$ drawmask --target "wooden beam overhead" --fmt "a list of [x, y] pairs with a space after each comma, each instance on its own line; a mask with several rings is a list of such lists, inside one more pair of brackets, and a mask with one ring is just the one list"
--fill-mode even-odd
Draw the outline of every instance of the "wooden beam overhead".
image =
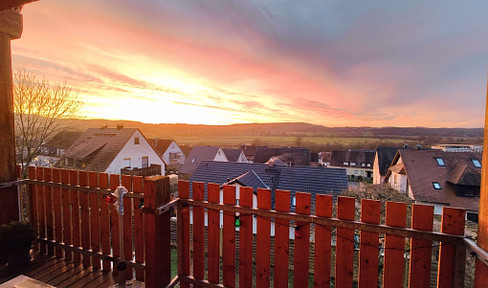
[[38, 1], [39, 0], [4, 0], [0, 1], [0, 11], [13, 8], [27, 4], [33, 2]]

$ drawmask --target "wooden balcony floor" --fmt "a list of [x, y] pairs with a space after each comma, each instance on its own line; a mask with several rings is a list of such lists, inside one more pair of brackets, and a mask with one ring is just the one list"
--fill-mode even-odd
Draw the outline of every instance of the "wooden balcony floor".
[[2, 284], [20, 275], [25, 275], [29, 277], [51, 285], [57, 287], [108, 287], [116, 283], [116, 275], [114, 275], [110, 272], [104, 272], [90, 268], [84, 269], [81, 264], [75, 266], [72, 262], [68, 262], [61, 258], [43, 255], [36, 255], [33, 260], [28, 266], [21, 269], [13, 269], [6, 267], [0, 268], [0, 288], [4, 288]]

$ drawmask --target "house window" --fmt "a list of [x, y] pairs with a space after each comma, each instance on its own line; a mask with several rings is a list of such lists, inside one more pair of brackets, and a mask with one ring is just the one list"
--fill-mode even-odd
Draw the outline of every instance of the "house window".
[[371, 163], [367, 163], [366, 165], [367, 167], [371, 167]]
[[361, 167], [365, 167], [366, 165], [366, 163], [361, 163]]
[[477, 168], [481, 168], [481, 164], [479, 160], [477, 159], [472, 159], [472, 161], [473, 165]]
[[444, 167], [446, 166], [444, 161], [443, 158], [437, 157], [435, 159], [438, 165], [439, 166]]
[[441, 190], [441, 186], [439, 182], [432, 182], [433, 188], [436, 190]]
[[351, 162], [350, 165], [352, 166], [356, 166], [356, 163], [355, 162]]
[[142, 168], [146, 168], [150, 166], [149, 165], [148, 156], [143, 156], [141, 160], [141, 166]]
[[124, 164], [123, 162], [124, 165], [122, 166], [127, 167], [131, 167], [131, 158], [124, 158], [123, 160]]
[[348, 161], [344, 161], [343, 164], [344, 166], [348, 166], [349, 164], [349, 162]]
[[139, 143], [140, 145], [140, 141], [139, 137], [135, 137], [134, 140], [134, 144], [138, 145]]
[[296, 197], [294, 196], [292, 196], [292, 206], [295, 207], [296, 207]]

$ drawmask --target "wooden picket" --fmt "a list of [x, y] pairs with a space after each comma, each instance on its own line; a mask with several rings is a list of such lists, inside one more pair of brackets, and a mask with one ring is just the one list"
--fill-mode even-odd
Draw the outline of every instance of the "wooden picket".
[[[239, 229], [239, 287], [252, 287], [252, 283], [253, 261], [252, 257], [253, 227], [253, 219], [252, 215], [248, 214], [239, 215], [240, 226]], [[253, 206], [253, 187], [241, 187], [239, 193], [239, 205], [243, 207], [252, 208]]]
[[[194, 276], [198, 279], [204, 279], [205, 267], [205, 239], [204, 208], [202, 207], [193, 207], [193, 272]], [[197, 201], [204, 201], [204, 183], [198, 182], [193, 182], [193, 199]], [[195, 287], [201, 287], [200, 285]]]
[[[330, 288], [331, 256], [331, 227], [327, 226], [315, 225], [315, 247], [314, 270], [314, 288], [320, 288]], [[332, 205], [333, 199], [331, 195], [319, 194], [321, 195], [316, 195], [316, 216], [330, 218], [332, 217]]]
[[[439, 262], [437, 278], [437, 288], [447, 288], [454, 287], [456, 256], [456, 246], [460, 243], [442, 243], [439, 252]], [[441, 232], [457, 235], [464, 235], [465, 219], [465, 211], [462, 209], [444, 207], [442, 213]]]
[[[136, 263], [142, 264], [145, 260], [144, 253], [144, 217], [143, 213], [141, 209], [143, 202], [134, 200], [133, 201], [133, 206], [134, 226], [133, 224], [134, 232], [134, 245], [135, 259]], [[134, 193], [143, 193], [143, 176], [132, 176], [132, 189]], [[140, 281], [144, 281], [144, 273], [143, 269], [138, 268], [136, 271], [136, 279]]]
[[[124, 196], [123, 200], [124, 208], [123, 222], [124, 229], [123, 233], [124, 241], [124, 252], [125, 260], [129, 261], [133, 259], [133, 231], [132, 227], [133, 209], [132, 199]], [[132, 183], [130, 175], [121, 175], [121, 185], [125, 187], [128, 191], [132, 191]], [[126, 272], [126, 279], [132, 279], [133, 273], [132, 267], [127, 267]]]
[[[54, 239], [54, 233], [53, 202], [53, 188], [48, 186], [44, 187], [45, 207], [46, 231], [46, 238], [50, 240]], [[47, 182], [52, 182], [52, 168], [43, 167], [44, 181]], [[54, 246], [48, 244], [47, 249], [47, 253], [50, 257], [54, 255]]]
[[[430, 279], [432, 247], [432, 240], [414, 239], [411, 240], [410, 263], [409, 287], [429, 287], [430, 283]], [[433, 217], [434, 207], [420, 204], [412, 204], [412, 221], [411, 227], [414, 229], [426, 231], [432, 231], [433, 227]]]
[[[55, 236], [55, 240], [59, 242], [63, 241], [62, 218], [63, 216], [61, 196], [61, 190], [58, 186], [53, 189], [53, 208], [54, 218]], [[61, 183], [61, 173], [60, 169], [55, 168], [53, 171], [53, 183]], [[63, 257], [63, 251], [59, 246], [56, 250], [56, 257]]]
[[[404, 262], [405, 238], [403, 237], [388, 234], [385, 236], [384, 253], [383, 286], [385, 288], [393, 288], [398, 287], [399, 283], [403, 283], [404, 279], [404, 269], [405, 265]], [[387, 202], [386, 205], [386, 218], [385, 220], [387, 226], [398, 227], [404, 228], [406, 224], [407, 206], [405, 203]]]
[[[235, 287], [235, 216], [229, 213], [224, 213], [223, 218], [223, 251], [225, 251], [222, 256], [223, 258], [223, 285], [231, 287]], [[235, 186], [223, 186], [223, 203], [226, 205], [235, 205], [236, 203]]]
[[[61, 192], [62, 196], [63, 214], [63, 237], [62, 241], [67, 245], [72, 245], [72, 228], [71, 213], [70, 190], [62, 188]], [[69, 170], [65, 169], [61, 169], [61, 184], [68, 185], [70, 181], [69, 180]], [[70, 262], [73, 258], [73, 253], [70, 251], [65, 251], [65, 259]]]
[[[80, 199], [79, 203], [81, 212], [81, 247], [85, 249], [90, 249], [90, 240], [89, 209], [89, 192], [85, 191], [80, 191]], [[79, 171], [79, 185], [82, 187], [88, 187], [88, 171]], [[90, 263], [91, 257], [87, 255], [83, 255], [83, 262], [82, 260], [83, 267], [90, 267]]]
[[[208, 209], [208, 242], [207, 246], [208, 254], [207, 260], [208, 264], [208, 278], [209, 282], [215, 284], [219, 283], [220, 279], [220, 213], [216, 210]], [[218, 204], [220, 201], [220, 189], [219, 185], [210, 183], [207, 184], [208, 196], [208, 200], [210, 203], [214, 203]]]
[[[39, 237], [42, 238], [46, 238], [46, 233], [45, 200], [45, 194], [44, 189], [45, 187], [40, 185], [36, 185], [37, 204], [38, 216], [38, 227]], [[36, 180], [43, 181], [44, 181], [44, 176], [43, 172], [44, 172], [43, 168], [39, 168], [37, 169], [36, 170]], [[47, 248], [46, 245], [42, 244], [40, 246], [40, 252], [44, 254], [45, 253]]]
[[[100, 252], [100, 214], [99, 201], [100, 197], [96, 194], [91, 194], [89, 198], [90, 214], [90, 225], [91, 223], [90, 232], [90, 247], [93, 252]], [[90, 188], [95, 188], [99, 187], [99, 181], [97, 172], [89, 172], [88, 179]], [[94, 269], [101, 269], [101, 261], [100, 257], [94, 256], [92, 259], [92, 265]]]
[[[256, 254], [260, 256], [256, 260], [256, 287], [270, 287], [270, 239], [271, 219], [264, 218], [259, 216], [257, 219]], [[260, 209], [271, 210], [271, 190], [267, 189], [258, 189], [257, 194], [257, 208]]]
[[[346, 228], [337, 228], [336, 247], [336, 267], [335, 287], [346, 288], [353, 288], [353, 266], [354, 244], [354, 230]], [[355, 199], [350, 197], [344, 197], [338, 197], [337, 210], [337, 218], [339, 219], [353, 221], [355, 216]]]
[[[38, 186], [36, 185], [32, 185], [32, 183], [29, 187], [29, 199], [31, 200], [29, 212], [30, 216], [31, 223], [35, 229], [36, 228], [38, 232], [39, 230], [39, 224], [38, 219], [39, 215], [38, 208], [39, 196], [37, 190], [38, 192]], [[35, 180], [37, 175], [36, 174], [36, 168], [32, 166], [28, 167], [28, 175], [29, 179], [31, 179]], [[35, 252], [39, 251], [39, 245], [34, 243], [33, 247], [33, 251]]]
[[[111, 253], [110, 215], [110, 205], [101, 200], [100, 209], [100, 230], [101, 248], [103, 255], [110, 255]], [[99, 173], [99, 185], [101, 189], [109, 189], [109, 177], [107, 173]], [[103, 264], [102, 267], [103, 271], [111, 271], [111, 261], [107, 260], [103, 260]]]
[[[294, 277], [293, 279], [294, 287], [308, 287], [309, 269], [309, 257], [310, 235], [310, 224], [298, 221], [297, 220], [295, 229], [294, 270]], [[296, 205], [295, 210], [297, 214], [309, 215], [311, 207], [311, 193], [303, 193], [297, 192], [295, 196], [296, 198]]]
[[[117, 258], [121, 256], [120, 251], [119, 226], [119, 216], [115, 208], [111, 206], [110, 213], [110, 219], [111, 235], [113, 254], [113, 256]], [[120, 175], [114, 174], [110, 174], [109, 179], [109, 188], [113, 191], [117, 189], [117, 188], [120, 184]]]
[[[274, 287], [288, 287], [289, 262], [289, 235], [290, 231], [289, 226], [289, 221], [284, 219], [275, 219], [275, 247], [274, 275], [273, 279], [274, 283]], [[290, 211], [290, 191], [276, 190], [275, 193], [275, 207], [277, 211], [288, 212]]]
[[[370, 287], [373, 288], [378, 286], [378, 276], [379, 234], [377, 233], [365, 231], [361, 231], [360, 238], [359, 269], [359, 288], [366, 288]], [[374, 224], [379, 224], [380, 222], [381, 202], [376, 200], [362, 199], [361, 204], [361, 221], [365, 223]]]
[[[190, 211], [189, 207], [179, 206], [178, 213], [178, 230], [179, 234], [178, 236], [179, 240], [178, 253], [178, 276], [186, 276], [190, 275]], [[178, 191], [180, 199], [190, 199], [190, 190], [188, 181], [179, 181], [178, 186]], [[190, 287], [189, 283], [183, 281], [180, 286], [183, 288], [187, 288]]]

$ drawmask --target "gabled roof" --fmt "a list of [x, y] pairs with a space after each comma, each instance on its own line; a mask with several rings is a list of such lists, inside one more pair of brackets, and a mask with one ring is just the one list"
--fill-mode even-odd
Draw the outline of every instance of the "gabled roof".
[[63, 130], [58, 133], [54, 136], [44, 145], [43, 146], [51, 148], [55, 148], [66, 149], [70, 147], [83, 133], [84, 132], [78, 131], [71, 131]]
[[138, 130], [137, 128], [89, 128], [69, 147], [65, 154], [65, 157], [82, 161], [86, 163], [86, 169], [96, 171], [105, 171], [129, 140]]
[[309, 149], [301, 147], [287, 147], [277, 148], [257, 147], [254, 158], [254, 163], [265, 163], [269, 161], [272, 157], [277, 156], [285, 163], [291, 163], [292, 165], [305, 166], [309, 166], [311, 161], [311, 154]]
[[232, 180], [222, 185], [237, 183], [243, 186], [249, 187], [260, 188], [268, 189], [271, 188], [267, 186], [256, 173], [254, 170], [251, 170], [247, 172]]
[[155, 138], [157, 139], [148, 139], [149, 144], [152, 145], [152, 146], [157, 153], [161, 156], [163, 155], [174, 140], [172, 139], [161, 139]]
[[389, 167], [397, 152], [399, 148], [393, 147], [383, 147], [379, 146], [381, 147], [377, 147], [376, 152], [377, 158], [378, 156], [378, 161], [379, 171], [381, 176], [385, 176]]
[[[195, 181], [209, 183], [215, 183], [221, 185], [239, 177], [251, 171], [253, 171], [266, 186], [273, 190], [277, 189], [288, 190], [294, 192], [308, 192], [314, 194], [329, 194], [335, 197], [339, 195], [342, 191], [347, 189], [347, 177], [345, 169], [303, 166], [275, 166], [271, 167], [265, 164], [259, 163], [218, 162], [216, 161], [206, 161], [199, 164], [189, 180], [191, 182]], [[248, 184], [257, 183], [255, 188], [259, 188], [259, 182], [249, 181]], [[247, 174], [246, 178], [253, 176]]]
[[[460, 197], [455, 194], [456, 189], [456, 185], [478, 186], [479, 182], [481, 169], [474, 166], [472, 160], [475, 159], [481, 162], [482, 153], [468, 152], [446, 152], [439, 150], [399, 150], [392, 163], [393, 166], [398, 163], [401, 157], [408, 178], [408, 182], [411, 188], [413, 198], [417, 201], [435, 203], [459, 207], [470, 210], [477, 210], [479, 199], [476, 197]], [[433, 186], [433, 182], [437, 182], [441, 185], [441, 190], [435, 190]], [[435, 158], [441, 158], [446, 166], [439, 166]], [[388, 172], [387, 177], [391, 174]]]
[[232, 162], [237, 162], [237, 161], [239, 157], [243, 151], [239, 149], [227, 148], [223, 148], [224, 153], [229, 161]]
[[218, 151], [219, 151], [220, 147], [212, 146], [195, 146], [190, 152], [184, 163], [180, 169], [180, 173], [192, 173], [196, 169], [198, 165], [204, 161], [211, 161], [215, 158]]
[[342, 162], [355, 162], [358, 168], [362, 166], [359, 165], [362, 163], [368, 163], [373, 164], [375, 152], [368, 150], [348, 150], [346, 151], [332, 151], [330, 163], [331, 166], [344, 166]]

